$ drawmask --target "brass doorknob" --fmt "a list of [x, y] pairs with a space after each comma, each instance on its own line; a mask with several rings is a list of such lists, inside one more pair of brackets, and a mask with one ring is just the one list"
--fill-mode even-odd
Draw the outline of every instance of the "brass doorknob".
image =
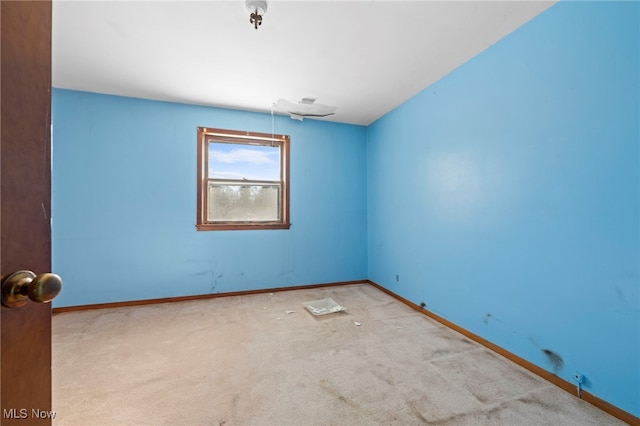
[[24, 306], [28, 299], [40, 303], [48, 303], [60, 293], [62, 286], [62, 280], [58, 275], [50, 273], [41, 274], [36, 276], [32, 271], [18, 271], [2, 279], [1, 287], [2, 295], [2, 304], [7, 307], [11, 308]]

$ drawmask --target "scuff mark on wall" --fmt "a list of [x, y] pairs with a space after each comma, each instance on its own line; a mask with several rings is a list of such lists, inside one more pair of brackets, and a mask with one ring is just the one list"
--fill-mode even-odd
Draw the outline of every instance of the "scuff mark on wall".
[[623, 292], [620, 288], [619, 286], [615, 286], [615, 288], [618, 298], [621, 303], [626, 304], [626, 299]]
[[633, 310], [638, 310], [638, 301], [639, 301], [637, 284], [640, 276], [636, 271], [624, 271], [615, 277], [615, 283], [613, 287], [616, 297], [620, 305]]
[[543, 349], [542, 352], [546, 355], [548, 360], [551, 364], [553, 368], [555, 374], [558, 374], [560, 370], [562, 370], [564, 363], [564, 362], [561, 356], [552, 351], [548, 349]]
[[220, 272], [217, 276], [214, 271], [211, 271], [211, 284], [210, 293], [214, 293], [215, 292], [217, 287], [218, 287], [218, 280], [223, 277], [223, 274], [221, 273]]
[[[490, 321], [493, 321], [502, 322], [501, 320], [490, 313], [487, 313], [484, 318], [483, 320], [484, 324], [488, 326]], [[512, 333], [517, 334], [514, 329]]]

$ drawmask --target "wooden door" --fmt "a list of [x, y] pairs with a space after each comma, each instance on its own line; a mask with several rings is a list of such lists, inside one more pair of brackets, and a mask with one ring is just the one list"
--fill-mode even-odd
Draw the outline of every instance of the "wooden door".
[[[0, 148], [0, 274], [4, 277], [18, 270], [30, 270], [37, 274], [51, 271], [50, 201], [51, 57], [51, 2], [13, 1], [2, 1], [0, 13], [1, 37], [0, 95], [1, 99]], [[2, 425], [51, 425], [51, 305], [28, 301], [25, 307], [17, 308], [1, 307], [0, 318], [1, 339], [0, 344], [0, 400]]]

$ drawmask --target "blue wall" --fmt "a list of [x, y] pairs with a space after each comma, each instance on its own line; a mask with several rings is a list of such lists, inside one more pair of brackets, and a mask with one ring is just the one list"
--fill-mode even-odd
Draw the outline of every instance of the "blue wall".
[[53, 306], [64, 306], [246, 290], [338, 281], [367, 279], [366, 232], [366, 131], [365, 127], [306, 120], [301, 123], [282, 116], [275, 116], [274, 132], [291, 135], [290, 170], [291, 230], [196, 232], [196, 127], [202, 126], [272, 133], [272, 119], [270, 115], [61, 90], [53, 90], [53, 270], [64, 277], [64, 289]]
[[559, 3], [368, 127], [368, 169], [369, 278], [418, 304], [424, 301], [428, 309], [571, 382], [576, 370], [586, 375], [585, 389], [639, 417], [640, 413], [640, 353], [639, 272], [640, 252], [639, 99], [640, 3], [565, 2]]
[[639, 2], [561, 2], [365, 129], [357, 126], [275, 117], [275, 133], [291, 134], [291, 229], [278, 231], [240, 231], [196, 232], [196, 126], [272, 132], [270, 115], [59, 90], [53, 92], [53, 266], [65, 279], [64, 291], [53, 303], [63, 306], [254, 289], [368, 278], [446, 318], [569, 381], [577, 370], [586, 376], [586, 390], [640, 417], [640, 163]]

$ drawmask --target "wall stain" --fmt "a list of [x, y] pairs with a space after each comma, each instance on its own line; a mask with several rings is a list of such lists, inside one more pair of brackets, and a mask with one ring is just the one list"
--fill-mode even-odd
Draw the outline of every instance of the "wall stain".
[[622, 304], [626, 304], [627, 302], [626, 298], [623, 291], [621, 290], [619, 286], [615, 286], [615, 289], [619, 300]]
[[214, 293], [218, 285], [218, 280], [223, 277], [223, 274], [221, 273], [216, 276], [215, 273], [216, 272], [211, 271], [211, 277], [212, 281], [211, 284], [210, 293]]
[[558, 374], [560, 370], [562, 370], [564, 363], [564, 362], [561, 356], [552, 351], [548, 349], [542, 349], [542, 352], [547, 356], [548, 360], [551, 364], [555, 373]]
[[496, 322], [496, 321], [501, 323], [504, 321], [502, 321], [491, 313], [487, 313], [484, 318], [483, 320], [485, 324], [485, 325], [489, 325], [489, 322], [492, 321]]

